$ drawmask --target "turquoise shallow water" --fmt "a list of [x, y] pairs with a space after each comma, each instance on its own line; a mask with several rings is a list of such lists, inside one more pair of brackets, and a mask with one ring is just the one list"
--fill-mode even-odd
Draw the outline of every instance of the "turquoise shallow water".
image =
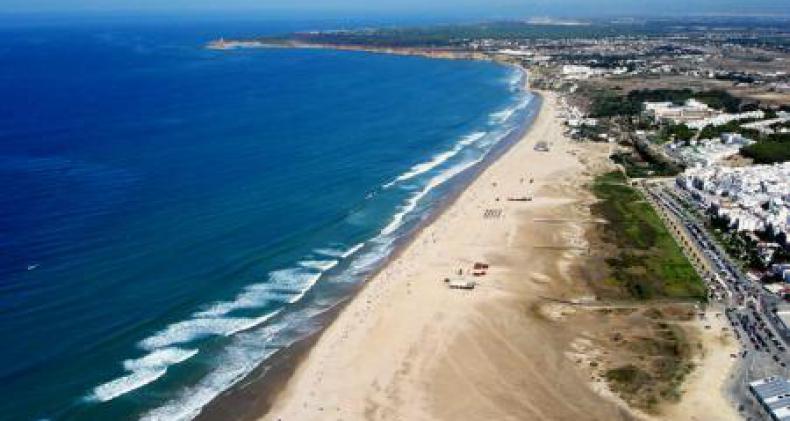
[[320, 315], [354, 290], [424, 218], [535, 110], [537, 101], [519, 89], [521, 73], [493, 63], [442, 60], [320, 50], [271, 50], [207, 51], [202, 45], [217, 35], [265, 33], [259, 25], [227, 27], [206, 22], [174, 25], [161, 23], [60, 24], [6, 27], [0, 31], [0, 89], [5, 95], [0, 107], [0, 307], [0, 394], [14, 398], [0, 400], [0, 418], [27, 419], [40, 417], [74, 419], [190, 418], [221, 391], [226, 390], [278, 349], [319, 328]]

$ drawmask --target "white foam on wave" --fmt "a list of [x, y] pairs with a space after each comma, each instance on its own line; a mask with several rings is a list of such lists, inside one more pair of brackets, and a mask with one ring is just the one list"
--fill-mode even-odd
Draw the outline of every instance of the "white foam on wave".
[[355, 253], [366, 244], [363, 242], [355, 245], [346, 250], [334, 248], [325, 248], [315, 249], [314, 252], [321, 255], [329, 257], [340, 258], [345, 258], [349, 257]]
[[[130, 374], [95, 387], [88, 399], [102, 402], [110, 400], [144, 386], [164, 376], [169, 366], [183, 361], [195, 355], [199, 350], [175, 348], [174, 345], [186, 343], [212, 336], [230, 336], [253, 328], [262, 324], [281, 312], [282, 308], [259, 317], [223, 317], [229, 312], [240, 309], [261, 307], [273, 301], [285, 303], [294, 303], [301, 299], [316, 283], [322, 275], [323, 270], [315, 273], [314, 269], [321, 268], [326, 269], [337, 264], [337, 260], [329, 261], [304, 261], [302, 266], [309, 266], [311, 270], [300, 268], [283, 269], [270, 272], [268, 282], [250, 285], [232, 301], [227, 301], [216, 303], [206, 310], [194, 314], [193, 318], [172, 324], [143, 340], [137, 345], [152, 352], [138, 359], [124, 361], [124, 367]], [[350, 249], [340, 252], [352, 254], [362, 247], [362, 243]]]
[[180, 363], [196, 355], [199, 351], [195, 349], [186, 349], [173, 347], [169, 348], [158, 349], [140, 358], [125, 360], [123, 364], [124, 368], [128, 371], [132, 371], [143, 370], [152, 368], [165, 367]]
[[423, 162], [415, 165], [408, 170], [391, 181], [384, 184], [382, 187], [386, 189], [391, 187], [398, 183], [411, 179], [432, 170], [448, 161], [450, 159], [460, 153], [463, 148], [483, 138], [488, 133], [484, 132], [476, 132], [465, 136], [450, 149], [433, 156], [429, 161]]
[[342, 253], [340, 257], [347, 258], [354, 254], [362, 248], [366, 244], [363, 242], [355, 245], [351, 247], [347, 250]]
[[[405, 204], [400, 207], [398, 212], [394, 214], [390, 221], [380, 232], [380, 236], [388, 236], [397, 230], [403, 223], [405, 217], [416, 208], [420, 200], [427, 195], [430, 191], [483, 160], [490, 147], [506, 137], [509, 132], [500, 134], [496, 136], [485, 136], [489, 133], [483, 132], [478, 132], [463, 140], [465, 146], [478, 142], [480, 147], [486, 148], [485, 152], [480, 156], [475, 159], [458, 164], [442, 172], [430, 179], [424, 187], [406, 200]], [[512, 114], [521, 109], [523, 109], [531, 102], [532, 96], [526, 96], [517, 104], [506, 110], [509, 114], [505, 117], [503, 121], [507, 120]], [[479, 142], [479, 140], [489, 138], [483, 142]]]
[[[199, 350], [183, 349], [172, 346], [179, 344], [186, 343], [212, 336], [230, 336], [253, 328], [262, 324], [281, 312], [282, 308], [259, 317], [224, 317], [233, 310], [263, 307], [270, 302], [293, 303], [299, 300], [312, 288], [322, 275], [323, 271], [338, 264], [338, 260], [326, 260], [322, 261], [302, 261], [302, 267], [285, 269], [270, 272], [268, 282], [250, 285], [232, 301], [225, 301], [216, 303], [206, 310], [193, 314], [193, 318], [175, 323], [139, 342], [141, 348], [152, 351], [147, 355], [138, 359], [124, 361], [124, 368], [130, 373], [94, 388], [87, 400], [104, 402], [133, 391], [155, 381], [165, 375], [169, 366], [183, 361], [195, 355]], [[362, 243], [348, 250], [338, 251], [342, 255], [350, 255], [362, 248]]]
[[321, 273], [315, 273], [305, 272], [300, 269], [284, 269], [270, 272], [270, 284], [266, 284], [265, 288], [280, 290], [284, 289], [290, 291], [295, 293], [288, 301], [288, 303], [294, 303], [298, 301], [315, 285], [322, 275]]
[[325, 261], [305, 261], [299, 262], [300, 268], [291, 268], [278, 270], [270, 272], [268, 282], [249, 285], [231, 301], [223, 301], [212, 304], [208, 309], [192, 314], [196, 318], [215, 318], [224, 316], [233, 311], [247, 309], [261, 308], [273, 303], [293, 303], [299, 300], [320, 278], [323, 272], [339, 263], [337, 260], [327, 260]]
[[[391, 235], [402, 225], [406, 216], [415, 210], [422, 199], [435, 189], [483, 160], [485, 153], [478, 158], [457, 164], [431, 178], [423, 188], [409, 197], [378, 235], [367, 242], [359, 243], [348, 249], [331, 248], [315, 249], [314, 253], [332, 258], [332, 260], [306, 260], [299, 262], [299, 267], [270, 272], [269, 282], [248, 287], [247, 292], [262, 291], [269, 293], [275, 291], [302, 291], [290, 297], [289, 303], [302, 298], [315, 284], [323, 272], [339, 264], [339, 259], [345, 259], [356, 253], [369, 243], [372, 248], [354, 259], [350, 267], [351, 275], [358, 275], [370, 270], [391, 252], [396, 237]], [[220, 394], [241, 380], [278, 349], [269, 342], [275, 337], [280, 326], [292, 324], [293, 320], [280, 320], [274, 325], [268, 326], [235, 336], [232, 344], [226, 348], [218, 366], [195, 385], [184, 389], [178, 397], [144, 415], [143, 420], [182, 420], [191, 419], [198, 415], [203, 407]], [[168, 341], [149, 340], [148, 345], [167, 343], [173, 340], [185, 340], [191, 337], [190, 329], [180, 335], [180, 329], [165, 329], [170, 331], [155, 335]], [[484, 139], [488, 133], [479, 132], [465, 137], [454, 148], [462, 148]], [[209, 326], [209, 331], [230, 332], [223, 326]], [[504, 138], [498, 137], [486, 143], [486, 147]], [[294, 313], [286, 313], [285, 318], [299, 318]]]
[[109, 401], [153, 382], [163, 376], [167, 370], [166, 368], [157, 368], [159, 369], [141, 370], [135, 371], [128, 375], [116, 379], [98, 386], [94, 388], [92, 395], [88, 397], [88, 400], [102, 402]]
[[272, 303], [284, 303], [289, 302], [292, 298], [293, 294], [267, 290], [257, 287], [264, 284], [254, 284], [245, 288], [243, 292], [237, 295], [233, 301], [224, 301], [215, 303], [205, 310], [193, 314], [193, 317], [200, 318], [213, 318], [223, 316], [234, 311], [240, 310], [260, 308]]
[[512, 92], [513, 91], [517, 91], [522, 89], [523, 84], [524, 80], [527, 76], [521, 69], [514, 69], [512, 74], [508, 80], [508, 84]]
[[506, 108], [500, 111], [495, 112], [490, 115], [490, 123], [495, 124], [501, 124], [507, 121], [517, 112], [526, 108], [532, 100], [532, 96], [527, 95], [522, 98], [514, 105]]
[[462, 146], [467, 146], [472, 144], [476, 142], [484, 137], [489, 133], [487, 132], [475, 132], [465, 136], [460, 140], [458, 144]]
[[332, 248], [321, 248], [313, 250], [316, 253], [325, 256], [338, 258], [342, 257], [343, 251], [343, 250]]
[[322, 272], [326, 271], [336, 266], [340, 262], [337, 260], [306, 260], [302, 261], [298, 261], [298, 265], [304, 268], [316, 270]]
[[151, 421], [166, 420], [170, 421], [189, 420], [194, 418], [200, 413], [201, 409], [220, 394], [234, 385], [251, 373], [260, 363], [268, 358], [280, 348], [272, 345], [271, 341], [280, 330], [293, 322], [284, 322], [276, 326], [268, 326], [260, 330], [248, 333], [236, 338], [235, 342], [226, 348], [218, 358], [221, 363], [217, 365], [215, 369], [200, 380], [197, 384], [186, 388], [175, 398], [143, 415], [142, 420]]
[[[498, 134], [488, 136], [488, 132], [476, 132], [464, 137], [449, 150], [433, 156], [429, 161], [415, 165], [410, 170], [383, 186], [389, 187], [440, 167], [469, 145], [476, 144], [484, 153], [475, 159], [454, 165], [429, 179], [423, 188], [413, 194], [407, 199], [377, 236], [367, 242], [357, 244], [348, 249], [334, 248], [315, 249], [314, 253], [332, 260], [304, 260], [297, 263], [299, 267], [270, 272], [270, 282], [252, 285], [245, 290], [246, 294], [260, 293], [265, 295], [256, 296], [248, 295], [243, 297], [256, 298], [269, 296], [274, 293], [292, 303], [301, 299], [318, 281], [323, 273], [359, 251], [369, 242], [372, 247], [352, 261], [350, 269], [352, 275], [365, 273], [390, 253], [396, 237], [391, 235], [403, 225], [405, 219], [431, 191], [482, 161], [489, 147], [505, 137]], [[275, 336], [276, 326], [289, 323], [279, 319], [275, 325], [251, 330], [279, 312], [279, 310], [261, 319], [200, 318], [176, 324], [142, 342], [142, 346], [163, 346], [190, 341], [198, 337], [215, 334], [229, 336], [244, 330], [240, 335], [234, 336], [232, 344], [226, 348], [218, 366], [195, 385], [184, 389], [180, 396], [146, 414], [142, 419], [151, 420], [169, 420], [190, 419], [196, 416], [204, 406], [221, 393], [236, 384], [276, 351], [276, 346], [263, 346]], [[498, 123], [503, 123], [529, 104], [531, 97], [527, 96], [517, 104], [490, 116]], [[253, 341], [255, 346], [241, 346], [237, 343], [247, 337], [260, 336], [262, 332], [268, 332], [266, 338]], [[188, 323], [202, 321], [212, 321], [194, 330]], [[284, 315], [289, 318], [294, 314], [289, 312]], [[520, 77], [513, 83], [522, 83]], [[243, 308], [233, 304], [233, 308]]]
[[94, 388], [88, 400], [103, 402], [111, 400], [151, 383], [165, 375], [169, 366], [183, 362], [197, 354], [199, 350], [175, 348], [157, 349], [142, 358], [126, 360], [123, 364], [125, 369], [129, 374], [100, 385]]
[[358, 256], [350, 266], [351, 280], [355, 276], [359, 276], [368, 272], [374, 268], [392, 251], [395, 239], [395, 237], [380, 236], [371, 242], [375, 245], [370, 250]]
[[139, 345], [142, 349], [153, 350], [189, 342], [211, 336], [229, 336], [242, 331], [250, 329], [263, 323], [278, 314], [281, 310], [276, 310], [260, 317], [250, 318], [232, 318], [228, 317], [210, 318], [195, 318], [171, 324], [164, 329], [141, 341]]
[[426, 196], [431, 191], [467, 169], [482, 161], [482, 157], [456, 165], [430, 179], [428, 183], [419, 191], [407, 199], [404, 205], [400, 207], [398, 212], [394, 214], [389, 223], [380, 231], [380, 235], [387, 236], [396, 231], [399, 227], [403, 225], [404, 218], [416, 208], [420, 200]]

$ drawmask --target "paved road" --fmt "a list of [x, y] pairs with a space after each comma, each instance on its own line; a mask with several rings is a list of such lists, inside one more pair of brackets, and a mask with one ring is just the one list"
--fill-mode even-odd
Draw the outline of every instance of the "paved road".
[[765, 377], [777, 375], [790, 378], [790, 354], [787, 350], [790, 334], [779, 320], [774, 311], [780, 299], [762, 288], [760, 284], [749, 279], [709, 233], [694, 206], [693, 201], [686, 191], [677, 187], [672, 180], [640, 180], [637, 184], [647, 199], [655, 208], [709, 288], [709, 300], [716, 317], [726, 317], [730, 324], [729, 328], [738, 340], [741, 348], [741, 352], [734, 357], [739, 359], [728, 390], [746, 419], [762, 419], [763, 415], [753, 404], [747, 387], [749, 382]]

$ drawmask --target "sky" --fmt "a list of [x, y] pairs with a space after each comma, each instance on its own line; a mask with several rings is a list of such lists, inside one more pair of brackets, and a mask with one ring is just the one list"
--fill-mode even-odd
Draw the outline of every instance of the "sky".
[[651, 15], [723, 14], [732, 15], [790, 15], [790, 0], [0, 0], [0, 13], [53, 12], [146, 12], [191, 13], [205, 11], [252, 11], [262, 13], [300, 13], [316, 15], [323, 13], [336, 14], [340, 13], [417, 14], [424, 13], [489, 17], [522, 16], [576, 16], [580, 17], [634, 15], [646, 16]]

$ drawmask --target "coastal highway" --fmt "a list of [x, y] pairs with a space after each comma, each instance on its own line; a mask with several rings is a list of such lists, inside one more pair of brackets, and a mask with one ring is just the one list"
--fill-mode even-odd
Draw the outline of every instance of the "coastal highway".
[[[731, 356], [739, 361], [732, 373], [728, 391], [742, 415], [748, 419], [762, 419], [761, 410], [754, 405], [748, 390], [748, 382], [774, 375], [790, 378], [790, 354], [787, 349], [790, 335], [774, 312], [781, 299], [763, 289], [759, 282], [753, 281], [743, 273], [739, 264], [730, 257], [707, 230], [687, 192], [675, 186], [673, 180], [662, 179], [658, 180], [641, 180], [636, 183], [645, 197], [653, 206], [709, 288], [709, 313], [718, 318], [727, 317], [728, 330], [738, 340], [740, 352]], [[699, 314], [701, 318], [706, 317], [704, 312]]]

